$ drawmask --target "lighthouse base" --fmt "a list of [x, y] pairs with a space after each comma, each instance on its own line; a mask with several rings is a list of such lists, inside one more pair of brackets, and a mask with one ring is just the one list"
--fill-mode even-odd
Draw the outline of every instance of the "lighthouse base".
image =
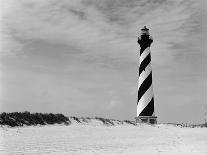
[[157, 116], [139, 116], [134, 119], [136, 119], [136, 123], [142, 123], [153, 124], [157, 124]]

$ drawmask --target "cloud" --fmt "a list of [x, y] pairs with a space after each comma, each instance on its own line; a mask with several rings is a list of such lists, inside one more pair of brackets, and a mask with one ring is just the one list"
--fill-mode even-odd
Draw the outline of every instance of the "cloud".
[[[110, 1], [106, 0], [102, 1], [93, 1], [95, 0], [83, 1], [79, 0], [75, 1], [59, 1], [55, 0], [49, 1], [33, 1], [24, 0], [18, 1], [10, 0], [4, 2], [5, 6], [3, 10], [3, 33], [10, 37], [4, 37], [3, 41], [16, 42], [20, 47], [24, 46], [23, 40], [43, 40], [57, 43], [57, 42], [80, 48], [83, 51], [88, 51], [95, 57], [94, 59], [100, 55], [104, 55], [126, 59], [127, 58], [133, 61], [132, 57], [134, 56], [131, 51], [137, 50], [137, 46], [135, 42], [140, 28], [144, 25], [148, 25], [151, 29], [151, 33], [155, 39], [156, 45], [156, 53], [160, 53], [160, 51], [167, 50], [173, 44], [179, 44], [189, 39], [188, 38], [189, 31], [196, 31], [202, 24], [204, 29], [206, 29], [205, 23], [199, 24], [195, 20], [199, 11], [203, 13], [200, 9], [201, 5], [194, 5], [198, 3], [191, 1], [186, 2], [181, 0], [171, 1], [172, 0], [164, 1], [147, 1], [149, 2], [131, 0], [126, 2], [114, 0]], [[7, 48], [6, 43], [2, 44]], [[205, 16], [204, 17], [200, 21], [204, 20]], [[14, 52], [16, 49], [14, 46]]]
[[[118, 1], [88, 1], [91, 3], [84, 3], [81, 1], [72, 1], [68, 2], [64, 1], [59, 2], [55, 1], [22, 1], [18, 2], [13, 1], [7, 4], [12, 5], [14, 9], [8, 13], [5, 13], [5, 18], [3, 18], [3, 22], [8, 28], [13, 35], [19, 38], [30, 39], [40, 39], [52, 41], [57, 41], [61, 42], [81, 45], [85, 48], [90, 47], [90, 51], [95, 44], [104, 46], [113, 42], [118, 43], [126, 41], [126, 45], [128, 43], [126, 38], [131, 40], [136, 36], [135, 32], [139, 30], [137, 28], [147, 24], [155, 26], [152, 30], [160, 32], [161, 28], [163, 33], [169, 32], [169, 30], [176, 29], [180, 27], [189, 15], [182, 13], [183, 9], [182, 5], [178, 8], [178, 4], [171, 8], [168, 13], [163, 14], [168, 6], [162, 5], [159, 7], [153, 8], [156, 3], [147, 3], [140, 7], [140, 2], [131, 1], [124, 4]], [[144, 9], [150, 9], [153, 10], [149, 12]]]

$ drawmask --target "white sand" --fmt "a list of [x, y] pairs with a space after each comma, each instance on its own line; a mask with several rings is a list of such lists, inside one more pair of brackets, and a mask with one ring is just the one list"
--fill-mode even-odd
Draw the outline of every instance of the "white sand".
[[188, 155], [193, 154], [207, 154], [207, 128], [182, 128], [169, 125], [163, 125], [151, 126], [143, 125], [139, 126], [125, 125], [119, 125], [107, 127], [94, 122], [95, 123], [83, 124], [79, 124], [75, 123], [71, 125], [67, 126], [62, 125], [26, 127], [15, 127], [17, 128], [0, 127], [0, 155], [7, 154], [67, 154], [71, 155], [75, 154], [79, 155], [86, 154], [104, 154], [102, 155], [115, 154], [145, 155], [147, 154], [151, 155], [156, 154], [184, 154]]

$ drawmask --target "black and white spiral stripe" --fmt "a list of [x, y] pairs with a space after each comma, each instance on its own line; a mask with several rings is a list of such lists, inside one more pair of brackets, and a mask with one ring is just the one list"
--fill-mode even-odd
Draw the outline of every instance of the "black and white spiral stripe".
[[148, 45], [138, 41], [141, 47], [140, 53], [139, 70], [139, 76], [138, 91], [137, 110], [137, 116], [152, 116], [154, 112], [154, 97], [153, 92], [152, 77], [151, 58], [150, 47], [151, 41]]

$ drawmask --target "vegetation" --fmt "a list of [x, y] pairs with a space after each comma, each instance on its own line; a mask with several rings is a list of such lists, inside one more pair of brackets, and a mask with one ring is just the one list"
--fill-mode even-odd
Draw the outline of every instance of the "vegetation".
[[0, 114], [0, 125], [8, 125], [12, 127], [18, 126], [29, 125], [27, 126], [34, 125], [40, 125], [53, 124], [57, 123], [58, 124], [64, 123], [66, 125], [70, 124], [70, 120], [65, 116], [63, 114], [59, 114], [45, 113], [46, 114], [40, 113], [31, 113], [27, 111], [23, 112], [18, 112], [6, 113], [4, 112]]
[[186, 127], [195, 128], [196, 127], [207, 128], [207, 122], [203, 124], [189, 124], [185, 123], [187, 124], [181, 123], [183, 124], [173, 123], [167, 123], [167, 124], [176, 126], [181, 127]]
[[[12, 127], [21, 126], [28, 125], [26, 126], [37, 125], [57, 124], [63, 124], [67, 125], [71, 124], [71, 121], [74, 120], [78, 123], [89, 123], [94, 119], [95, 119], [103, 123], [103, 125], [109, 126], [120, 125], [125, 123], [131, 125], [136, 125], [135, 121], [123, 120], [125, 121], [116, 120], [112, 119], [108, 119], [99, 117], [91, 118], [87, 117], [85, 118], [81, 117], [77, 117], [73, 116], [68, 118], [62, 114], [42, 113], [31, 113], [27, 111], [23, 112], [18, 112], [6, 113], [4, 112], [0, 114], [0, 125], [7, 125]], [[181, 127], [189, 127], [193, 128], [198, 127], [207, 127], [207, 123], [203, 124], [192, 125], [190, 124], [181, 124], [171, 123], [167, 123], [167, 124], [176, 126]]]
[[75, 120], [77, 123], [81, 123], [80, 119], [74, 116], [70, 117]]
[[124, 120], [124, 122], [125, 122], [132, 125], [136, 125], [136, 122], [134, 121]]
[[99, 120], [105, 125], [110, 125], [108, 126], [113, 125], [114, 125], [113, 120], [103, 118], [97, 117], [94, 118], [98, 120]]

